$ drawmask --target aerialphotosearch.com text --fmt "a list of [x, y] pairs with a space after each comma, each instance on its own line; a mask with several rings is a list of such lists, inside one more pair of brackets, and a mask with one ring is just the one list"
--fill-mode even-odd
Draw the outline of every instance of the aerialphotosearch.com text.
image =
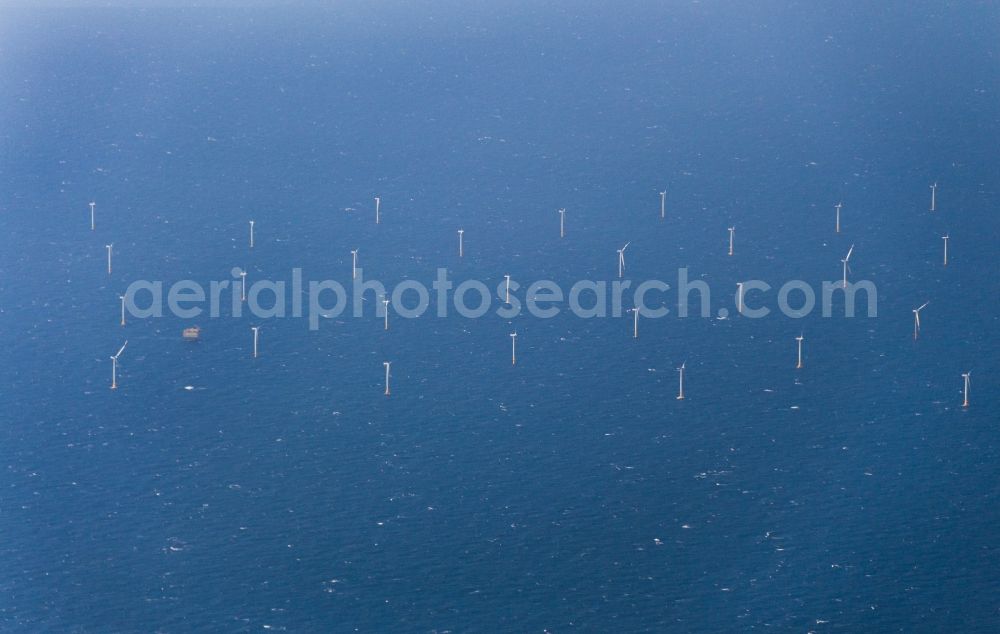
[[776, 309], [789, 318], [804, 318], [819, 308], [823, 317], [833, 317], [835, 304], [843, 307], [836, 316], [854, 317], [856, 304], [863, 299], [866, 317], [877, 317], [877, 288], [869, 279], [845, 283], [841, 280], [819, 282], [818, 287], [801, 280], [789, 280], [776, 287], [763, 280], [742, 280], [723, 290], [714, 289], [726, 304], [713, 310], [713, 290], [705, 280], [689, 278], [687, 267], [678, 269], [673, 285], [660, 279], [579, 280], [568, 286], [546, 278], [525, 284], [506, 276], [489, 284], [477, 279], [451, 280], [446, 268], [437, 268], [436, 278], [428, 285], [410, 278], [388, 287], [379, 280], [365, 280], [361, 267], [346, 285], [336, 280], [303, 280], [302, 268], [293, 268], [289, 280], [248, 280], [246, 272], [234, 267], [232, 279], [210, 281], [207, 285], [193, 280], [179, 280], [166, 287], [163, 281], [136, 280], [130, 284], [124, 297], [126, 311], [136, 319], [163, 317], [165, 309], [178, 318], [242, 316], [245, 312], [258, 319], [307, 318], [310, 331], [320, 329], [321, 320], [348, 315], [359, 318], [366, 314], [384, 317], [387, 310], [403, 318], [423, 318], [434, 304], [433, 316], [446, 317], [453, 313], [466, 318], [480, 318], [491, 312], [503, 319], [512, 319], [526, 313], [540, 319], [551, 318], [565, 311], [584, 319], [621, 316], [634, 308], [644, 318], [682, 317], [727, 318], [736, 313], [745, 318], [764, 318]]

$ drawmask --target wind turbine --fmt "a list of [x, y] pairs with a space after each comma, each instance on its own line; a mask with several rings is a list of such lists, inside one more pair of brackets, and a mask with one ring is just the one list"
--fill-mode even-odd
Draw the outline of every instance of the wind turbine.
[[633, 338], [638, 338], [638, 321], [640, 312], [638, 307], [634, 307], [628, 311], [634, 313]]
[[684, 372], [686, 365], [685, 361], [677, 370], [679, 373], [679, 392], [676, 398], [678, 400], [684, 400], [685, 397], [683, 388], [684, 384]]
[[357, 275], [357, 261], [358, 253], [359, 249], [351, 250], [352, 258], [352, 279], [356, 279]]
[[463, 239], [464, 229], [457, 230], [459, 241], [459, 256], [460, 258], [464, 256], [464, 248]]
[[729, 234], [729, 248], [728, 255], [731, 256], [734, 254], [734, 233], [736, 227], [732, 226], [728, 228]]
[[962, 407], [966, 408], [969, 407], [969, 397], [968, 399], [970, 385], [971, 381], [971, 371], [962, 374], [964, 381], [964, 386], [963, 390], [964, 396]]
[[249, 224], [249, 244], [250, 248], [254, 248], [254, 227], [255, 221], [250, 219]]
[[627, 248], [630, 244], [629, 240], [622, 248], [617, 250], [618, 256], [618, 277], [622, 279], [625, 266], [624, 253]]
[[836, 233], [840, 233], [840, 215], [841, 209], [843, 205], [841, 201], [835, 205], [836, 213]]
[[848, 262], [851, 255], [853, 251], [854, 245], [852, 244], [845, 258], [841, 260], [843, 267], [843, 288], [847, 289], [847, 275], [850, 269]]
[[90, 220], [91, 230], [94, 231], [95, 229], [95, 210], [96, 202], [89, 202], [90, 212]]
[[510, 281], [511, 277], [509, 274], [505, 274], [506, 288], [506, 296], [505, 303], [509, 305], [510, 303]]
[[660, 196], [660, 214], [661, 220], [665, 219], [665, 202], [666, 190], [659, 192]]
[[936, 189], [938, 185], [936, 181], [930, 186], [932, 193], [931, 200], [930, 211], [936, 211]]
[[380, 199], [379, 195], [374, 197], [375, 205], [375, 214], [376, 224], [380, 224]]
[[796, 367], [798, 369], [803, 367], [802, 356], [802, 343], [805, 337], [801, 333], [796, 339], [798, 347], [798, 359]]
[[390, 395], [390, 370], [391, 362], [385, 361], [383, 363], [385, 370], [385, 389], [384, 393], [386, 397]]
[[125, 317], [125, 295], [120, 295], [119, 297], [121, 301], [121, 317], [120, 324], [123, 328], [126, 324]]
[[246, 295], [246, 279], [247, 273], [245, 269], [241, 269], [240, 275], [241, 279], [241, 301], [245, 302], [247, 298]]
[[253, 358], [258, 358], [258, 345], [259, 331], [259, 327], [253, 325], [251, 328], [253, 332]]
[[914, 328], [913, 337], [915, 341], [918, 337], [920, 328], [920, 319], [919, 315], [920, 311], [928, 305], [930, 301], [926, 302], [917, 309], [913, 309], [914, 319]]
[[560, 215], [560, 238], [563, 238], [565, 234], [564, 227], [566, 209], [562, 208], [557, 211]]
[[383, 296], [382, 302], [384, 306], [384, 330], [388, 331], [389, 327], [389, 312], [388, 308], [391, 301]]
[[107, 266], [109, 276], [112, 271], [112, 252], [113, 244], [106, 244], [107, 254]]
[[128, 341], [126, 340], [122, 347], [118, 351], [114, 356], [110, 357], [113, 363], [112, 374], [112, 382], [111, 389], [117, 389], [117, 362], [119, 357], [122, 353], [127, 345]]
[[742, 314], [744, 305], [743, 299], [744, 295], [744, 282], [737, 282], [737, 304], [738, 314]]
[[516, 365], [516, 339], [517, 335], [516, 331], [510, 334], [512, 342], [512, 365]]
[[947, 234], [942, 237], [944, 244], [944, 250], [943, 265], [947, 267], [948, 261], [948, 245], [949, 235]]

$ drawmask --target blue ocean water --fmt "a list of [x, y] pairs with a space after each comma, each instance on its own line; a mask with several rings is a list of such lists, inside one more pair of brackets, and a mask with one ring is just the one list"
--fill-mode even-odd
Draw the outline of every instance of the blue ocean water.
[[[778, 0], [762, 3], [506, 3], [474, 8], [460, 3], [345, 4], [332, 9], [208, 8], [1, 10], [0, 319], [5, 340], [0, 367], [0, 622], [7, 631], [737, 631], [996, 631], [1000, 626], [998, 529], [998, 187], [1000, 9], [990, 3], [891, 3], [868, 7]], [[246, 267], [252, 280], [289, 280], [294, 266], [307, 278], [350, 282], [352, 248], [369, 278], [431, 282], [443, 266], [454, 280], [575, 280], [616, 278], [616, 249], [629, 240], [627, 277], [675, 282], [679, 267], [711, 286], [712, 313], [732, 305], [737, 280], [766, 279], [775, 289], [752, 300], [775, 311], [765, 319], [645, 318], [633, 340], [631, 318], [448, 318], [393, 319], [389, 332], [367, 303], [364, 317], [329, 319], [311, 332], [305, 319], [132, 317], [120, 328], [118, 295], [134, 280], [230, 280], [233, 267]], [[789, 318], [776, 311], [776, 291], [786, 280], [836, 280], [852, 243], [852, 279], [870, 279], [878, 288], [878, 317], [834, 318]], [[117, 391], [110, 390], [110, 357], [126, 338]], [[912, 309], [927, 301], [920, 340], [913, 342]], [[179, 331], [195, 322], [204, 329], [200, 343], [182, 342]], [[971, 407], [962, 409], [962, 373], [972, 370]], [[795, 370], [795, 335], [805, 336], [805, 368]], [[393, 395], [382, 396], [385, 360], [393, 361]], [[250, 325], [261, 325], [261, 357], [252, 359]], [[679, 364], [686, 363], [686, 400], [675, 400]], [[842, 234], [833, 233], [833, 204], [843, 200]], [[518, 364], [510, 365], [510, 331], [517, 329]], [[567, 236], [559, 240], [558, 208], [567, 208]], [[659, 221], [659, 191], [668, 190], [667, 219]], [[941, 266], [943, 234], [951, 236], [949, 266]], [[373, 222], [374, 195], [382, 198], [383, 224]], [[727, 257], [728, 226], [736, 226], [735, 254]], [[89, 201], [97, 201], [96, 232], [89, 231]], [[247, 248], [247, 220], [255, 219], [255, 248]], [[465, 258], [457, 258], [457, 228], [464, 228]], [[114, 243], [114, 271], [105, 270], [108, 243]]]

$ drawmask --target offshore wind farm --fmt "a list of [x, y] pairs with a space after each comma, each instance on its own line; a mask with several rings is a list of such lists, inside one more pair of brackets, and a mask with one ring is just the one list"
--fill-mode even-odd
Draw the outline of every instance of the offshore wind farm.
[[[1, 100], [12, 129], [2, 171], [7, 247], [0, 255], [0, 315], [12, 335], [0, 373], [8, 414], [3, 430], [6, 571], [0, 574], [0, 619], [12, 629], [103, 630], [183, 629], [605, 631], [781, 629], [994, 629], [998, 510], [994, 467], [1000, 455], [996, 250], [972, 246], [996, 242], [1000, 188], [990, 140], [999, 130], [994, 73], [967, 53], [990, 42], [995, 8], [917, 4], [912, 12], [855, 8], [843, 14], [783, 2], [777, 8], [662, 7], [645, 16], [636, 4], [613, 11], [554, 4], [507, 14], [456, 6], [407, 8], [174, 13], [164, 22], [133, 12], [14, 12], [6, 32], [12, 93]], [[311, 312], [316, 293], [335, 300], [341, 285], [347, 310]], [[892, 57], [917, 31], [927, 40], [907, 50], [920, 73]], [[62, 59], [37, 45], [52, 38], [74, 54]], [[582, 310], [572, 311], [569, 289], [583, 280]], [[489, 308], [470, 318], [454, 308], [481, 302]], [[560, 309], [543, 317], [524, 308], [544, 303]], [[424, 311], [415, 311], [420, 285], [430, 289]], [[157, 289], [171, 309], [152, 315]], [[448, 293], [431, 286], [447, 270]], [[566, 291], [562, 302], [540, 279]]]

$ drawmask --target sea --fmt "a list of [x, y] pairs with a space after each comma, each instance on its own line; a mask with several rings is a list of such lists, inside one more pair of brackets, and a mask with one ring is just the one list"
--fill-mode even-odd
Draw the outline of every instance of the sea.
[[[14, 2], [0, 10], [0, 632], [1000, 632], [1000, 265], [1000, 94], [1000, 6], [993, 2], [583, 1], [269, 3], [265, 2]], [[465, 316], [432, 288], [424, 314], [406, 318], [419, 294], [407, 291], [384, 324], [376, 291], [338, 315], [292, 316], [295, 296], [310, 310], [309, 281], [331, 280], [352, 292], [354, 249], [363, 280], [430, 288], [441, 268], [453, 283], [485, 283], [485, 315]], [[219, 315], [182, 316], [167, 308], [168, 290], [182, 280], [200, 286], [228, 280]], [[626, 242], [622, 310], [588, 318], [569, 307], [570, 288], [586, 279], [611, 293]], [[249, 284], [285, 282], [284, 316], [231, 311], [241, 269]], [[565, 292], [554, 316], [500, 315], [506, 274], [523, 306], [545, 279]], [[849, 318], [843, 291], [831, 292], [825, 317], [823, 283], [836, 288], [851, 247], [849, 279], [867, 285]], [[709, 309], [679, 315], [681, 275], [704, 284]], [[650, 279], [664, 282], [644, 298], [670, 314], [632, 316], [633, 290]], [[736, 284], [751, 280], [745, 308], [771, 311], [759, 317], [738, 314]], [[164, 314], [142, 316], [151, 303], [158, 282]], [[180, 331], [198, 324], [199, 341], [184, 341]], [[135, 301], [120, 325], [121, 295]], [[290, 288], [295, 268], [305, 287]]]

